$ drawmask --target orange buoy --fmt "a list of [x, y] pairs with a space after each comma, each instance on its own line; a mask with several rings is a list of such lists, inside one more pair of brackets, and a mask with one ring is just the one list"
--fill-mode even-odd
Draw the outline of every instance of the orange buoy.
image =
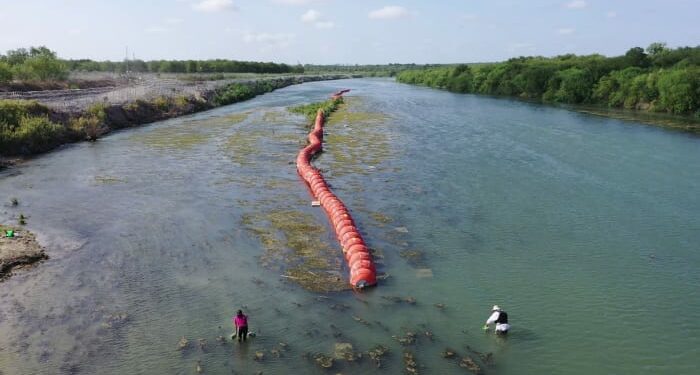
[[[364, 241], [348, 209], [342, 201], [331, 191], [321, 173], [311, 165], [310, 161], [322, 148], [322, 140], [324, 135], [323, 126], [325, 121], [323, 111], [319, 109], [314, 122], [314, 128], [309, 133], [307, 137], [309, 144], [300, 150], [296, 160], [297, 170], [300, 176], [307, 184], [311, 193], [318, 201], [326, 213], [333, 227], [335, 234], [343, 249], [344, 256], [350, 269], [350, 284], [357, 289], [377, 285], [376, 270], [371, 254]], [[338, 100], [350, 89], [344, 89], [333, 94], [331, 99]]]

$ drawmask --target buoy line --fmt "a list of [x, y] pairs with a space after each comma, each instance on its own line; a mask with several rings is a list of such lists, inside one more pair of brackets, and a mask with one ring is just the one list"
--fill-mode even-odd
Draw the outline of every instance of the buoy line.
[[[327, 215], [342, 249], [350, 271], [350, 283], [353, 287], [361, 289], [365, 287], [376, 285], [377, 281], [376, 274], [376, 268], [369, 250], [356, 226], [349, 210], [341, 200], [331, 191], [319, 170], [312, 166], [310, 162], [311, 158], [322, 149], [323, 128], [325, 121], [323, 110], [319, 109], [316, 116], [313, 130], [308, 135], [309, 145], [300, 150], [296, 161], [297, 171], [310, 188], [311, 192]], [[344, 93], [351, 91], [346, 89], [332, 95], [332, 100], [341, 100]]]

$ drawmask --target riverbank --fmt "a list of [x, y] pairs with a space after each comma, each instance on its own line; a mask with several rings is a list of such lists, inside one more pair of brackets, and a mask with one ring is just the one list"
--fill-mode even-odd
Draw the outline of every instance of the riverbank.
[[157, 96], [145, 90], [141, 95], [132, 95], [130, 100], [115, 103], [105, 95], [103, 102], [96, 98], [78, 103], [83, 105], [58, 106], [52, 102], [41, 100], [0, 100], [0, 167], [12, 165], [22, 158], [47, 152], [67, 143], [71, 143], [85, 140], [94, 141], [114, 130], [137, 126], [206, 110], [250, 99], [258, 95], [296, 84], [316, 81], [352, 78], [347, 75], [321, 75], [317, 76], [278, 76], [271, 78], [244, 80], [217, 85], [207, 85], [199, 87], [190, 87], [185, 91], [172, 90], [168, 92], [159, 92]]
[[[24, 229], [0, 225], [0, 281], [1, 281], [12, 275], [12, 271], [19, 268], [28, 266], [48, 258], [44, 251], [43, 247], [38, 243], [33, 233]], [[12, 237], [7, 237], [6, 234], [9, 230], [13, 233]]]

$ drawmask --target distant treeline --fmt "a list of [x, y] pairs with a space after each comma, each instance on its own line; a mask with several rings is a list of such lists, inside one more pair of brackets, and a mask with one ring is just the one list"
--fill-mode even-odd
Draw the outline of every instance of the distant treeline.
[[133, 60], [117, 62], [107, 61], [95, 61], [86, 59], [78, 60], [63, 60], [70, 71], [78, 71], [118, 72], [122, 73], [127, 71], [134, 72], [167, 73], [304, 73], [304, 67], [299, 65], [294, 66], [269, 62], [253, 62], [218, 59], [212, 60], [155, 60], [151, 61]]
[[631, 48], [625, 55], [614, 57], [596, 55], [578, 56], [571, 54], [551, 58], [539, 57], [517, 57], [501, 63], [481, 64], [477, 66], [461, 65], [404, 71], [396, 76], [399, 82], [429, 86], [455, 92], [510, 96], [560, 103], [579, 104], [602, 104], [610, 107], [636, 109], [677, 114], [694, 114], [700, 117], [700, 47], [683, 47], [669, 50], [664, 43], [653, 43], [646, 50], [639, 47]]
[[405, 70], [421, 69], [442, 66], [440, 65], [428, 65], [406, 64], [402, 64], [390, 63], [392, 64], [380, 65], [325, 65], [319, 65], [307, 64], [303, 66], [306, 73], [327, 73], [362, 74], [363, 76], [392, 77]]
[[65, 64], [57, 58], [56, 53], [45, 47], [32, 47], [28, 49], [9, 50], [6, 55], [0, 54], [0, 84], [4, 84], [13, 80], [30, 81], [65, 80], [68, 76], [68, 70]]
[[58, 58], [55, 52], [45, 47], [31, 47], [27, 49], [23, 48], [7, 51], [5, 55], [0, 54], [0, 85], [14, 80], [23, 81], [61, 81], [67, 79], [69, 71], [90, 71], [123, 73], [128, 71], [133, 72], [172, 73], [304, 73], [304, 68], [300, 65], [295, 66], [266, 62], [252, 62], [217, 59], [213, 60], [165, 60], [147, 61], [137, 60], [117, 62], [105, 61], [95, 61], [86, 59], [76, 60], [63, 60]]

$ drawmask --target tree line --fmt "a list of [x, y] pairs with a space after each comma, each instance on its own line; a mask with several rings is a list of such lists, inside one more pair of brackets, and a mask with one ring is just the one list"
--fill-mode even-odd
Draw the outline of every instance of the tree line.
[[396, 78], [399, 82], [428, 86], [456, 92], [508, 96], [571, 104], [600, 104], [616, 108], [636, 109], [677, 114], [694, 114], [700, 117], [700, 46], [670, 49], [663, 43], [653, 43], [648, 48], [633, 47], [622, 56], [608, 57], [597, 54], [582, 56], [570, 54], [547, 58], [538, 56], [513, 58], [501, 63], [483, 64], [472, 66], [464, 64], [399, 72]]
[[0, 85], [14, 80], [21, 81], [62, 81], [67, 79], [70, 71], [89, 71], [122, 73], [128, 72], [173, 73], [304, 73], [304, 67], [300, 65], [294, 66], [278, 63], [241, 61], [220, 59], [208, 60], [158, 60], [150, 61], [134, 60], [117, 62], [107, 61], [95, 61], [87, 59], [71, 60], [58, 59], [56, 52], [42, 46], [10, 50], [5, 54], [0, 54]]
[[359, 74], [363, 76], [384, 77], [393, 77], [402, 71], [423, 68], [436, 67], [442, 65], [418, 65], [414, 63], [408, 64], [391, 63], [382, 65], [374, 64], [361, 65], [357, 64], [352, 65], [342, 64], [325, 65], [305, 64], [304, 67], [305, 72], [314, 74], [333, 73], [355, 74]]
[[134, 72], [167, 73], [304, 73], [304, 67], [299, 65], [293, 66], [281, 63], [240, 61], [220, 59], [206, 60], [154, 60], [150, 61], [132, 60], [116, 62], [110, 61], [95, 61], [87, 59], [64, 60], [70, 71], [90, 71], [123, 73], [127, 71]]

